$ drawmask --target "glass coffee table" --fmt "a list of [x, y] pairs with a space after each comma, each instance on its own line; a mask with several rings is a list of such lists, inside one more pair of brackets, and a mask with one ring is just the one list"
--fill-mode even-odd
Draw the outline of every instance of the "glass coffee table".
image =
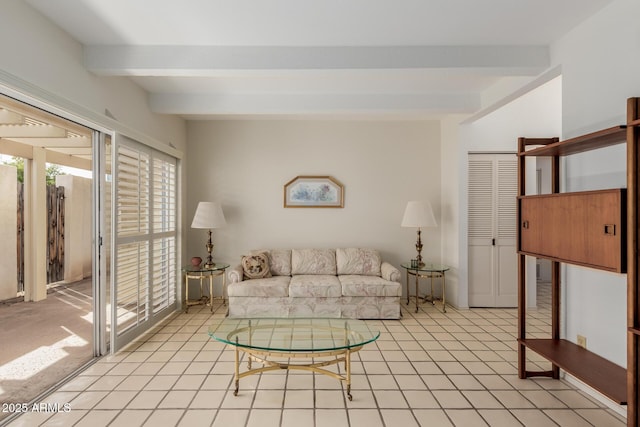
[[[360, 350], [364, 345], [374, 341], [379, 337], [380, 332], [363, 321], [351, 319], [323, 318], [227, 318], [209, 327], [209, 335], [216, 340], [235, 347], [235, 388], [234, 395], [238, 395], [240, 379], [250, 375], [273, 370], [304, 370], [323, 374], [345, 382], [348, 400], [352, 400], [351, 389], [351, 354]], [[248, 355], [248, 370], [240, 373], [240, 351]], [[341, 363], [344, 362], [344, 375], [323, 368]], [[261, 363], [262, 367], [252, 369], [252, 361]]]

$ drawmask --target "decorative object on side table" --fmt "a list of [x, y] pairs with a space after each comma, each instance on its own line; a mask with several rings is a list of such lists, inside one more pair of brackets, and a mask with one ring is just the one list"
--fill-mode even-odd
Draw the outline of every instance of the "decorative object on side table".
[[298, 176], [284, 185], [284, 208], [308, 208], [315, 207], [342, 208], [344, 205], [344, 188], [342, 184], [331, 176]]
[[208, 254], [207, 259], [204, 265], [204, 268], [213, 268], [215, 264], [212, 259], [212, 252], [213, 248], [212, 239], [212, 229], [224, 227], [226, 222], [221, 206], [218, 202], [199, 202], [191, 226], [193, 228], [208, 229], [208, 240], [206, 246]]
[[437, 225], [430, 203], [427, 201], [408, 201], [401, 224], [402, 227], [417, 227], [417, 241], [415, 246], [417, 251], [417, 266], [424, 266], [421, 253], [423, 247], [421, 239], [421, 227], [436, 227]]
[[197, 268], [199, 268], [202, 262], [202, 258], [200, 257], [192, 257], [191, 259], [191, 263], [192, 267]]

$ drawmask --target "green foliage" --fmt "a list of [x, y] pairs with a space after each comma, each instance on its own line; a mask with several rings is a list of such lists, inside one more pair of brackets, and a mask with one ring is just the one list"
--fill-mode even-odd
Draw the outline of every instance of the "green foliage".
[[[5, 164], [16, 167], [17, 173], [18, 181], [22, 183], [24, 182], [24, 158], [18, 157], [12, 157], [11, 160], [4, 161], [4, 165]], [[46, 181], [47, 185], [55, 185], [55, 177], [64, 174], [60, 165], [48, 164], [46, 171]]]
[[55, 177], [59, 175], [64, 175], [62, 169], [59, 165], [49, 164], [48, 165], [46, 169], [46, 179], [47, 185], [55, 185]]

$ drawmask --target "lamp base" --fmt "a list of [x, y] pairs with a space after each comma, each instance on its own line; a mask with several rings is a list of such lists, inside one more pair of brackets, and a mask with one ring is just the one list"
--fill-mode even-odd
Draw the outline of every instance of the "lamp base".
[[215, 264], [212, 259], [212, 251], [214, 246], [212, 243], [212, 231], [210, 228], [208, 231], [208, 240], [206, 246], [206, 247], [208, 254], [207, 259], [204, 265], [204, 268], [212, 268], [216, 265]]
[[417, 239], [415, 247], [417, 252], [417, 256], [416, 260], [419, 267], [423, 267], [425, 264], [423, 261], [421, 253], [423, 246], [421, 239], [421, 231], [419, 227], [418, 226], [417, 233]]

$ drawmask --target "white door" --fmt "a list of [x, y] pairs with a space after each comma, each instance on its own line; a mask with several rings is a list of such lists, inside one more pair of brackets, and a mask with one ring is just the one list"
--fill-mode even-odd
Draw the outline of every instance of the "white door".
[[474, 307], [517, 307], [517, 270], [516, 239], [517, 159], [515, 154], [470, 154], [468, 166], [468, 198], [469, 294], [469, 306]]

